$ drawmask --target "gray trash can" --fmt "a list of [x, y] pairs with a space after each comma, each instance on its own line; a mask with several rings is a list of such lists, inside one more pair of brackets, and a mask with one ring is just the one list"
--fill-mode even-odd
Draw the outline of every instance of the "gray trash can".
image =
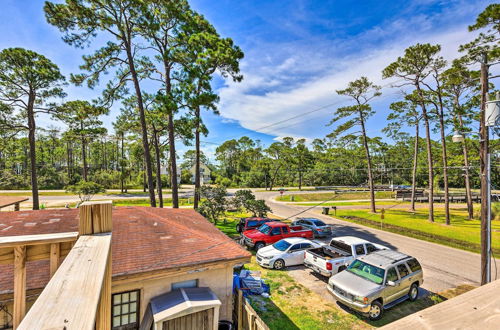
[[330, 208], [328, 207], [323, 207], [322, 215], [323, 214], [328, 215], [329, 213]]

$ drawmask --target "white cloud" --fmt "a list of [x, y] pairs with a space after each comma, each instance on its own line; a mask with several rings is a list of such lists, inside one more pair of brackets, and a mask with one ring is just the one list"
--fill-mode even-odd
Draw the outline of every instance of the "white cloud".
[[[418, 42], [424, 43], [442, 44], [442, 55], [449, 60], [458, 56], [458, 46], [473, 38], [472, 34], [467, 31], [467, 25], [480, 8], [484, 8], [481, 4], [469, 5], [461, 3], [445, 12], [434, 16], [418, 15], [414, 17], [406, 17], [366, 31], [349, 40], [319, 41], [306, 47], [303, 42], [275, 46], [270, 48], [262, 48], [261, 52], [273, 56], [259, 56], [259, 51], [251, 51], [251, 57], [243, 67], [244, 79], [242, 83], [230, 82], [219, 90], [221, 101], [219, 108], [221, 115], [227, 119], [238, 121], [244, 128], [281, 137], [287, 136], [312, 138], [323, 136], [332, 129], [325, 127], [335, 107], [345, 104], [347, 100], [336, 95], [335, 90], [345, 87], [347, 83], [361, 76], [366, 76], [378, 85], [387, 85], [390, 81], [382, 80], [381, 70], [402, 54], [405, 48]], [[396, 91], [385, 88], [383, 97], [374, 104], [382, 104], [395, 96]], [[350, 50], [350, 54], [336, 55], [328, 54], [333, 46]], [[329, 108], [301, 117], [299, 115], [328, 104], [334, 104]], [[374, 118], [372, 129], [377, 130], [384, 126], [378, 118]], [[265, 126], [298, 115], [298, 118], [270, 127]], [[461, 24], [454, 23], [461, 18]]]

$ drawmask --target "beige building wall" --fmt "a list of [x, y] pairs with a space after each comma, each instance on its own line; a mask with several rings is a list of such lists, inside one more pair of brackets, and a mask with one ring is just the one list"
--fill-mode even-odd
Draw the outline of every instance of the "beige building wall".
[[171, 291], [172, 283], [198, 279], [198, 287], [209, 287], [215, 294], [221, 302], [219, 320], [228, 320], [232, 321], [232, 296], [233, 264], [225, 264], [212, 269], [205, 268], [201, 264], [199, 269], [182, 272], [178, 272], [173, 276], [166, 276], [143, 280], [139, 279], [122, 284], [113, 282], [112, 293], [117, 293], [134, 290], [140, 290], [141, 294], [140, 301], [140, 320], [142, 321], [148, 304], [151, 299], [157, 296]]

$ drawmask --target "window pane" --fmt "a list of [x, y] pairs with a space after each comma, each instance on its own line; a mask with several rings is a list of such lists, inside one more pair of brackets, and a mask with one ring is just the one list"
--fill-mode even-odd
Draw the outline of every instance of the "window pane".
[[130, 312], [136, 312], [137, 308], [137, 303], [133, 302], [135, 303], [131, 303], [130, 306]]
[[359, 255], [363, 255], [365, 254], [364, 247], [363, 245], [357, 245], [355, 246], [356, 254]]
[[408, 275], [409, 273], [409, 272], [405, 264], [401, 264], [397, 266], [398, 270], [399, 273], [401, 278], [402, 278]]
[[129, 302], [129, 293], [126, 293], [122, 294], [122, 302], [124, 303]]
[[133, 302], [133, 301], [137, 301], [137, 292], [131, 292], [130, 295], [130, 301]]
[[113, 316], [116, 316], [121, 314], [120, 309], [120, 305], [116, 306], [114, 306], [113, 309]]
[[129, 311], [129, 306], [128, 304], [124, 304], [123, 306], [122, 304], [122, 314], [128, 313]]
[[114, 294], [113, 300], [113, 304], [116, 305], [121, 303], [121, 296], [120, 294], [116, 294], [115, 296]]
[[387, 277], [387, 281], [392, 281], [394, 282], [398, 280], [398, 276], [396, 272], [395, 268], [392, 268], [388, 270]]
[[121, 324], [124, 325], [129, 323], [129, 315], [123, 315], [121, 318]]
[[113, 327], [116, 327], [121, 325], [120, 322], [120, 316], [116, 316], [118, 317], [114, 317], [113, 320]]
[[136, 321], [136, 314], [134, 313], [135, 314], [130, 314], [130, 318], [129, 319], [130, 323], [135, 323]]
[[198, 287], [198, 280], [196, 279], [192, 280], [191, 280], [180, 282], [172, 283], [172, 290], [183, 288], [194, 288]]

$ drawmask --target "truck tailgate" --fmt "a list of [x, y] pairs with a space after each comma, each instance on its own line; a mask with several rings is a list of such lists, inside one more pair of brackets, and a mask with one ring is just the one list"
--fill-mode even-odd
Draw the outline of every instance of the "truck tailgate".
[[306, 251], [305, 253], [305, 257], [304, 262], [306, 265], [309, 264], [314, 266], [326, 272], [327, 272], [327, 267], [326, 265], [328, 261], [327, 258], [326, 258], [321, 255], [323, 250], [322, 246], [321, 248], [311, 249]]

